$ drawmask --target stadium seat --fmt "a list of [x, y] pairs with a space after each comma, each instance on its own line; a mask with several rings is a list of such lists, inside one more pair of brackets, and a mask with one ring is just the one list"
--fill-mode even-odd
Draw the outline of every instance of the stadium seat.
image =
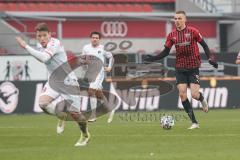
[[96, 4], [88, 4], [86, 5], [87, 11], [92, 12], [93, 12], [96, 11], [94, 12], [98, 11], [98, 8]]
[[18, 11], [18, 7], [16, 3], [8, 3], [7, 6], [7, 10], [10, 11]]
[[126, 12], [134, 12], [134, 10], [133, 5], [129, 4], [126, 4], [125, 6]]
[[19, 3], [18, 6], [18, 10], [21, 11], [28, 11], [29, 9], [28, 5], [24, 3]]
[[133, 7], [133, 11], [136, 12], [143, 12], [143, 8], [142, 5], [138, 4], [134, 4]]
[[70, 4], [60, 3], [55, 4], [58, 6], [58, 10], [61, 11], [65, 12], [63, 11], [69, 11], [70, 10], [69, 5]]
[[43, 3], [39, 3], [37, 6], [37, 7], [39, 10], [40, 11], [45, 11], [46, 9], [46, 5]]
[[147, 4], [143, 4], [143, 8], [144, 12], [152, 12], [153, 10], [151, 6], [152, 5]]
[[40, 11], [40, 9], [39, 9], [37, 4], [35, 3], [26, 3], [26, 4], [28, 7], [28, 11]]
[[125, 7], [124, 4], [116, 4], [116, 11], [119, 12], [124, 12], [125, 11]]
[[[58, 5], [57, 5], [53, 3], [47, 3], [49, 4], [46, 3], [44, 4], [47, 9], [48, 7], [48, 11], [58, 11]], [[46, 10], [46, 9], [45, 8], [45, 10]]]
[[[113, 3], [108, 3], [113, 1], [107, 0], [99, 0], [106, 3], [69, 3], [73, 1], [67, 1], [61, 0], [57, 2], [53, 3], [53, 1], [47, 1], [41, 0], [37, 2], [39, 3], [33, 3], [36, 1], [31, 0], [26, 2], [25, 0], [24, 2], [20, 0], [20, 3], [12, 3], [14, 2], [8, 3], [0, 3], [0, 11], [35, 11], [33, 12], [40, 11], [46, 11], [44, 12], [51, 11], [57, 11], [64, 12], [62, 11], [68, 12], [66, 11], [75, 12], [115, 12], [113, 11], [122, 12], [151, 12], [152, 8], [150, 4], [141, 4], [137, 3], [144, 0], [122, 0], [114, 1], [115, 2]], [[118, 2], [129, 2], [127, 3], [116, 3]], [[94, 0], [91, 0], [91, 2], [94, 2]], [[75, 0], [79, 2], [81, 1]]]
[[71, 3], [72, 4], [68, 4], [68, 9], [67, 7], [68, 11], [75, 12], [79, 11], [80, 8], [81, 7], [75, 4]]
[[107, 4], [105, 5], [106, 7], [106, 11], [107, 11], [111, 12], [115, 10], [114, 8], [115, 8], [114, 4]]
[[0, 3], [0, 11], [2, 11], [6, 10], [6, 4], [4, 3]]
[[103, 4], [99, 4], [101, 3], [97, 4], [98, 11], [103, 12], [103, 11], [107, 11], [107, 9], [105, 5]]
[[87, 5], [85, 4], [76, 4], [76, 8], [78, 12], [87, 12], [88, 10]]

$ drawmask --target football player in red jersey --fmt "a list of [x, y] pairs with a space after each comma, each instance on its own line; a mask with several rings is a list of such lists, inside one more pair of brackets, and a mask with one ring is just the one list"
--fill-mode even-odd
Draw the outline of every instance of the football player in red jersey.
[[199, 49], [197, 43], [200, 43], [204, 50], [209, 62], [214, 68], [218, 68], [218, 64], [210, 55], [210, 51], [208, 46], [202, 37], [200, 33], [196, 28], [186, 25], [186, 13], [183, 11], [177, 11], [174, 16], [174, 20], [176, 28], [171, 32], [168, 35], [165, 43], [165, 47], [163, 51], [159, 54], [155, 56], [148, 55], [145, 61], [153, 61], [161, 59], [169, 55], [172, 46], [175, 45], [176, 51], [176, 64], [175, 68], [176, 74], [176, 82], [179, 93], [184, 109], [188, 115], [191, 120], [192, 124], [188, 129], [195, 129], [200, 127], [196, 119], [191, 105], [187, 97], [187, 89], [189, 85], [191, 92], [192, 98], [200, 101], [202, 105], [204, 112], [208, 112], [208, 105], [203, 96], [201, 92], [199, 92], [200, 87], [199, 76], [199, 68], [201, 64]]

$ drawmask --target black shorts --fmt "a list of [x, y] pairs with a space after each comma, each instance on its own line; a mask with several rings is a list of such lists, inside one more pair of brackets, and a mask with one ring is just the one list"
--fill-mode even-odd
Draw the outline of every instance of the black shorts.
[[190, 85], [190, 83], [199, 84], [200, 84], [199, 77], [199, 68], [196, 68], [192, 69], [176, 69], [176, 84], [186, 84]]

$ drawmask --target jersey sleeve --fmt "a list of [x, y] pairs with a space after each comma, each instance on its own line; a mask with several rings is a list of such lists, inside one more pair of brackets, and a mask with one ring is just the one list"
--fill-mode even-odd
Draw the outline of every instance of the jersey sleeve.
[[104, 57], [109, 59], [109, 58], [113, 57], [111, 52], [105, 51], [104, 52]]
[[109, 68], [112, 68], [114, 61], [114, 59], [112, 53], [104, 50], [104, 57], [108, 59], [109, 60], [108, 65]]
[[172, 45], [173, 47], [173, 43], [172, 39], [171, 34], [168, 34], [166, 41], [164, 46], [170, 49], [171, 49]]
[[51, 40], [48, 44], [46, 49], [44, 51], [50, 55], [52, 57], [58, 52], [59, 48], [61, 48], [62, 47], [59, 41], [55, 40]]
[[203, 39], [202, 35], [200, 34], [199, 30], [195, 29], [194, 30], [193, 34], [194, 32], [194, 38], [195, 38], [197, 42], [201, 42]]

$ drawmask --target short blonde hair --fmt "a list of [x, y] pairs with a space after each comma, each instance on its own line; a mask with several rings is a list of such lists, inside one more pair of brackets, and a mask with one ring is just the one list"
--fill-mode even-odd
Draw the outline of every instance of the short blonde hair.
[[176, 10], [175, 14], [182, 14], [186, 16], [186, 12], [181, 10], [177, 11]]

